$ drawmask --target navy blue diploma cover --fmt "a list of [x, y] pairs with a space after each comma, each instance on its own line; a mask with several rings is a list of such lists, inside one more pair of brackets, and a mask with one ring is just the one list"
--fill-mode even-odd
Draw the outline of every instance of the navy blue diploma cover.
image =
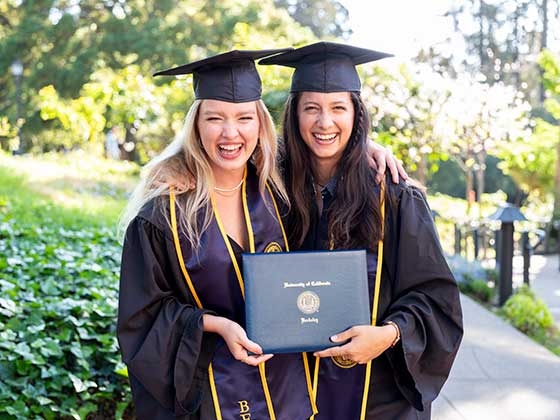
[[265, 353], [287, 353], [320, 350], [340, 344], [331, 342], [329, 337], [355, 325], [370, 325], [371, 321], [369, 302], [366, 256], [366, 250], [339, 251], [289, 252], [243, 254], [243, 273], [245, 292], [246, 331], [249, 338], [260, 345]]

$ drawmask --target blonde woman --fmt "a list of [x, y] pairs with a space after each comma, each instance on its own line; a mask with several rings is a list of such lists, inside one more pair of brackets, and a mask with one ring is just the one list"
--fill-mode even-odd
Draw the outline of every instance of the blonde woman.
[[[122, 259], [118, 322], [118, 337], [123, 358], [127, 366], [138, 419], [308, 419], [315, 411], [310, 396], [310, 379], [306, 356], [301, 354], [264, 355], [259, 345], [247, 338], [244, 328], [244, 291], [240, 268], [241, 253], [287, 250], [287, 244], [276, 200], [286, 201], [286, 193], [276, 167], [277, 139], [272, 119], [261, 99], [261, 82], [253, 60], [278, 52], [274, 50], [257, 51], [233, 51], [155, 74], [158, 75], [193, 74], [196, 99], [189, 110], [182, 132], [163, 152], [145, 167], [142, 180], [135, 191], [123, 218], [126, 229]], [[174, 187], [170, 189], [160, 179], [172, 179]]]

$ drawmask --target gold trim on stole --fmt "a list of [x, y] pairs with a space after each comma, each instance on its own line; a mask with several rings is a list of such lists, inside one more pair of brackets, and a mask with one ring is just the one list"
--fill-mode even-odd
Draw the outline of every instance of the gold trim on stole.
[[[378, 249], [376, 275], [372, 309], [372, 326], [376, 325], [381, 278], [381, 274], [383, 253], [383, 245], [385, 214], [385, 185], [383, 181], [380, 185], [380, 193], [381, 227], [381, 238], [378, 243]], [[369, 387], [372, 361], [370, 360], [366, 365], [365, 383], [363, 392], [360, 416], [360, 420], [364, 420], [366, 415], [367, 402], [369, 391]], [[318, 378], [319, 368], [321, 357], [316, 357], [312, 392], [314, 403], [316, 404], [318, 389]], [[314, 420], [315, 416], [313, 415], [309, 420]], [[355, 363], [353, 366], [346, 366], [346, 368], [350, 368], [356, 365]], [[332, 241], [330, 247], [332, 250]], [[333, 358], [333, 362], [338, 365], [334, 360]], [[345, 366], [339, 366], [342, 368]]]
[[[372, 313], [372, 326], [376, 326], [379, 298], [382, 266], [383, 250], [383, 242], [385, 226], [385, 185], [383, 180], [380, 185], [380, 206], [382, 223], [381, 228], [381, 238], [378, 243], [378, 250], [375, 287], [374, 293]], [[372, 362], [371, 360], [367, 363], [366, 370], [366, 374], [363, 394], [360, 420], [364, 420], [366, 415], [367, 404], [369, 389]]]
[[[195, 290], [194, 286], [186, 268], [180, 247], [175, 210], [175, 196], [173, 191], [170, 191], [170, 212], [172, 232], [175, 246], [181, 269], [191, 293], [198, 307], [202, 308], [201, 302]], [[231, 259], [239, 284], [243, 296], [244, 298], [244, 284], [240, 270], [232, 248], [216, 208], [214, 199], [211, 195], [210, 199], [216, 221]], [[255, 253], [254, 236], [246, 196], [246, 183], [244, 181], [242, 193], [243, 205], [249, 239], [250, 252]], [[266, 377], [265, 362], [258, 366], [260, 374], [267, 406], [271, 420], [275, 420], [275, 415]], [[311, 407], [314, 415], [318, 412], [312, 390], [310, 369], [306, 353], [302, 353], [302, 357]], [[218, 397], [211, 363], [208, 369], [211, 392], [216, 412], [216, 416], [217, 420], [222, 420]], [[282, 233], [286, 249], [286, 251], [289, 251], [288, 241], [277, 204], [273, 194], [268, 184], [265, 185], [267, 189], [275, 210], [277, 219]], [[268, 245], [276, 251], [275, 247], [272, 243]], [[247, 171], [245, 171], [244, 180], [246, 181], [246, 177]]]
[[[179, 263], [186, 282], [198, 308], [201, 309], [202, 305], [200, 300], [195, 290], [194, 286], [186, 268], [179, 241], [176, 217], [175, 208], [175, 193], [171, 190], [169, 195], [170, 203], [170, 214], [172, 233]], [[216, 417], [217, 420], [222, 420], [221, 412], [219, 408], [219, 404], [215, 382], [213, 373], [212, 364], [210, 363], [208, 368], [210, 388], [211, 388], [211, 393], [214, 404]]]

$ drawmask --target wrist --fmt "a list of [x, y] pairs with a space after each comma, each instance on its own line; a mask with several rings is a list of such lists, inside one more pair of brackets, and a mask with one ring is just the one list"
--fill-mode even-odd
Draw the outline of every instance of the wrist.
[[217, 333], [221, 335], [221, 332], [229, 320], [226, 318], [210, 314], [203, 314], [203, 330], [206, 332], [210, 332]]
[[389, 347], [389, 348], [393, 348], [400, 340], [401, 339], [401, 335], [400, 330], [398, 326], [395, 322], [389, 320], [384, 323], [384, 325], [392, 328], [394, 332], [394, 338]]

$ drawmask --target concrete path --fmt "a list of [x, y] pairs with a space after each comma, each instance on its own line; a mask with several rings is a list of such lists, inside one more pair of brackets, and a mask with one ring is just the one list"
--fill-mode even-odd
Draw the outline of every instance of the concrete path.
[[[450, 376], [434, 405], [432, 419], [437, 420], [560, 420], [560, 358], [530, 339], [497, 316], [466, 296], [462, 296], [465, 336]], [[560, 279], [557, 256], [545, 257], [533, 256], [531, 275], [532, 286], [539, 296], [560, 308]]]
[[549, 256], [533, 255], [531, 259], [529, 274], [530, 287], [546, 304], [552, 313], [559, 328], [560, 328], [560, 269], [559, 271], [560, 258], [556, 255]]

